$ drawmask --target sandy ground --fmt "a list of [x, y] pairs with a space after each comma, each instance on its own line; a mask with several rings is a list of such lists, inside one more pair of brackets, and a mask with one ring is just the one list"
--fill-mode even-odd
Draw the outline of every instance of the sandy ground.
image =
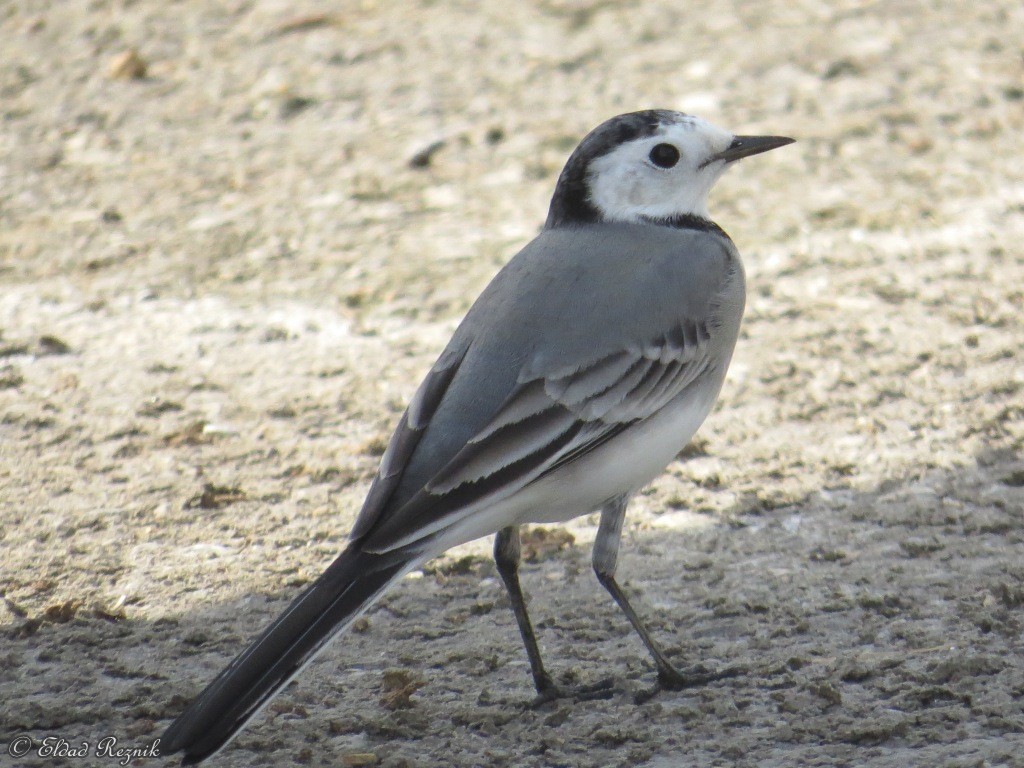
[[[324, 655], [216, 761], [218, 765], [531, 766], [1024, 766], [1024, 367], [1021, 363], [1024, 268], [1024, 8], [1018, 2], [415, 3], [234, 0], [223, 3], [8, 0], [0, 5], [0, 737], [2, 766], [117, 765], [95, 751], [102, 736], [139, 749], [339, 550], [402, 407], [480, 288], [540, 226], [559, 167], [582, 134], [613, 113], [654, 106], [687, 109], [737, 131], [791, 134], [799, 143], [736, 168], [714, 192], [713, 213], [745, 254], [750, 292], [744, 331], [721, 401], [693, 447], [636, 502], [628, 521], [619, 573], [655, 632], [682, 664], [743, 665], [749, 673], [692, 691], [650, 694], [655, 675], [639, 642], [588, 570], [594, 517], [568, 525], [575, 546], [539, 549], [523, 574], [549, 666], [564, 680], [616, 679], [612, 699], [527, 709], [532, 692], [525, 656], [483, 541], [402, 582], [356, 631]], [[90, 748], [85, 758], [40, 755], [48, 735]], [[28, 756], [8, 757], [16, 733], [36, 740]]]

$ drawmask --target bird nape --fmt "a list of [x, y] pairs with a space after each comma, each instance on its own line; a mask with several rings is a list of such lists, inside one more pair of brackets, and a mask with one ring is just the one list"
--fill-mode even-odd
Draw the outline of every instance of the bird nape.
[[197, 763], [222, 749], [286, 684], [402, 576], [455, 545], [496, 533], [494, 555], [526, 649], [539, 700], [600, 694], [601, 688], [571, 692], [559, 688], [544, 666], [518, 577], [521, 524], [559, 522], [600, 510], [600, 524], [593, 551], [593, 569], [652, 655], [660, 684], [673, 688], [706, 683], [736, 671], [678, 670], [654, 640], [615, 578], [620, 533], [629, 499], [665, 469], [708, 416], [722, 386], [739, 331], [745, 300], [745, 275], [735, 244], [710, 218], [706, 204], [710, 190], [731, 162], [793, 142], [777, 136], [736, 136], [696, 117], [666, 110], [650, 110], [615, 116], [588, 134], [570, 156], [558, 180], [544, 228], [485, 288], [416, 392], [394, 432], [343, 553], [208, 685], [162, 735], [162, 753], [183, 752], [185, 763]]

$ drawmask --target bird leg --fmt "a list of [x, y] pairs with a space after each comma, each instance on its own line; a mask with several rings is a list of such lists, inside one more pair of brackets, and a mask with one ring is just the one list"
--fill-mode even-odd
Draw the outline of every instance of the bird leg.
[[593, 550], [593, 568], [599, 581], [611, 595], [624, 613], [650, 653], [657, 667], [659, 683], [664, 687], [674, 690], [705, 684], [709, 682], [738, 674], [737, 670], [727, 669], [720, 672], [709, 672], [703, 669], [695, 669], [684, 672], [674, 667], [654, 640], [631, 605], [626, 595], [615, 579], [616, 566], [622, 526], [629, 496], [620, 496], [612, 500], [602, 509], [600, 523]]
[[528, 614], [518, 575], [521, 553], [519, 526], [510, 526], [500, 530], [496, 536], [494, 551], [496, 566], [509, 595], [511, 604], [528, 657], [537, 694], [532, 706], [539, 706], [555, 699], [567, 696], [582, 699], [607, 698], [612, 695], [612, 682], [609, 678], [589, 686], [582, 686], [566, 691], [556, 684], [544, 667], [532, 624]]
[[528, 614], [518, 575], [521, 553], [519, 526], [510, 526], [500, 530], [495, 537], [494, 556], [498, 572], [508, 592], [511, 604], [528, 657], [535, 686], [540, 698], [553, 698], [557, 693], [557, 686], [544, 667], [532, 624]]

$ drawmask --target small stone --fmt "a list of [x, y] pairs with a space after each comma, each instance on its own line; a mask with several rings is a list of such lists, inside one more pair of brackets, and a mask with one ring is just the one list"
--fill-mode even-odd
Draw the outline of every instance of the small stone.
[[71, 348], [69, 344], [54, 335], [44, 334], [38, 338], [38, 355], [63, 355], [71, 352]]
[[412, 155], [408, 163], [411, 168], [420, 169], [429, 167], [435, 154], [445, 146], [446, 142], [442, 139], [438, 139], [428, 144], [428, 145], [417, 151]]
[[108, 65], [108, 75], [113, 79], [134, 80], [146, 78], [147, 64], [135, 48], [129, 48], [111, 59]]
[[549, 529], [542, 526], [537, 526], [526, 530], [521, 536], [522, 557], [526, 561], [532, 563], [542, 562], [551, 558], [574, 545], [575, 539], [571, 533], [561, 528], [553, 528]]
[[283, 96], [279, 105], [279, 117], [286, 120], [291, 118], [311, 107], [317, 103], [315, 98], [294, 94], [287, 94]]
[[377, 756], [373, 753], [352, 753], [342, 757], [342, 764], [347, 767], [368, 766], [376, 764], [377, 760]]

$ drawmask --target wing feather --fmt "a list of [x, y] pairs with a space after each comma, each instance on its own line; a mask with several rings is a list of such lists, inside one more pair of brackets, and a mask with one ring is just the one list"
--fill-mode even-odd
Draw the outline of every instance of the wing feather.
[[398, 425], [386, 449], [362, 508], [349, 535], [352, 541], [364, 535], [373, 527], [398, 484], [405, 467], [463, 360], [470, 346], [459, 349], [449, 349], [439, 358], [418, 389]]
[[613, 386], [634, 367], [638, 355], [627, 351], [619, 352], [588, 364], [578, 370], [564, 369], [557, 374], [545, 377], [545, 391], [558, 402], [568, 405], [574, 405], [583, 403]]
[[477, 482], [516, 462], [544, 452], [576, 425], [577, 419], [572, 413], [552, 403], [548, 409], [492, 432], [483, 439], [473, 438], [458, 455], [458, 460], [450, 463], [426, 485], [426, 491], [436, 495], [442, 495], [464, 484]]
[[620, 419], [608, 419], [610, 412], [627, 401], [632, 391], [655, 363], [645, 357], [641, 357], [611, 386], [602, 392], [597, 394], [584, 403], [578, 404], [574, 410], [578, 418], [588, 422], [599, 420], [616, 421]]
[[653, 340], [582, 364], [564, 366], [546, 374], [535, 372], [520, 382], [490, 420], [420, 491], [375, 528], [366, 544], [370, 551], [383, 552], [418, 541], [443, 530], [477, 510], [503, 499], [569, 463], [579, 460], [630, 427], [651, 417], [705, 374], [712, 365], [710, 335], [704, 325], [685, 320]]
[[506, 401], [504, 406], [492, 419], [473, 439], [476, 443], [481, 441], [503, 428], [546, 410], [552, 408], [552, 398], [545, 392], [543, 380], [536, 380], [516, 389]]

